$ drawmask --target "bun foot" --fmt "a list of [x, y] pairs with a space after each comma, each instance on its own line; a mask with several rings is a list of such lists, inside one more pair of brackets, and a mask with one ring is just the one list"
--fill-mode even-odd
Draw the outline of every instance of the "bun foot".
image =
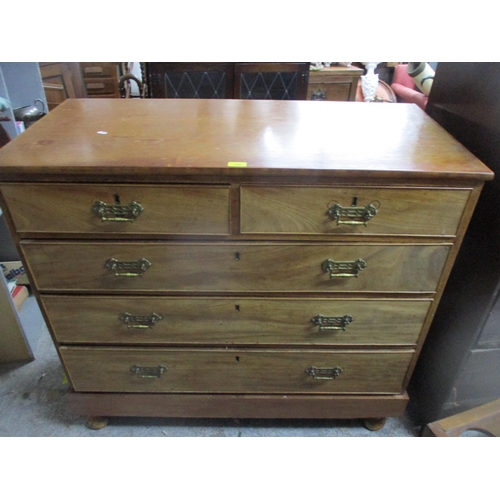
[[363, 422], [364, 426], [369, 430], [373, 431], [377, 431], [383, 428], [386, 422], [386, 418], [372, 418], [368, 419], [364, 419]]
[[88, 417], [86, 424], [87, 427], [93, 430], [99, 430], [105, 428], [108, 424], [109, 422], [109, 418], [105, 417]]

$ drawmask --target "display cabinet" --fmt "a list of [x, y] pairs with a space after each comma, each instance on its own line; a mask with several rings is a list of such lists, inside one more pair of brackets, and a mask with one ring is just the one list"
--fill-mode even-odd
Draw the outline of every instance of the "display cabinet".
[[160, 63], [150, 62], [144, 63], [149, 90], [149, 96], [155, 98], [207, 98], [230, 99], [282, 99], [286, 100], [305, 99], [306, 95], [309, 69], [309, 63]]

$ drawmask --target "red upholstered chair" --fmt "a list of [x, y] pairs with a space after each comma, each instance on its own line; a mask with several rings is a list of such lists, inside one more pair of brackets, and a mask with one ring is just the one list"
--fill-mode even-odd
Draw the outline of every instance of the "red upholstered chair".
[[399, 101], [405, 103], [415, 103], [424, 110], [425, 110], [428, 101], [428, 97], [418, 90], [414, 83], [413, 79], [409, 76], [407, 71], [408, 65], [406, 64], [402, 64], [395, 67], [393, 79], [391, 86]]

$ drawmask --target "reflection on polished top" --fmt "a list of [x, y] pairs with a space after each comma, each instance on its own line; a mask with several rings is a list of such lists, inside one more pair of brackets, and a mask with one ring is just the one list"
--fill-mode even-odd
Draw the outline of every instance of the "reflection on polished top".
[[[25, 174], [52, 175], [56, 174], [117, 173], [135, 175], [145, 174], [175, 174], [180, 167], [183, 175], [207, 175], [224, 172], [266, 175], [285, 170], [294, 175], [311, 175], [315, 172], [335, 171], [335, 175], [397, 175], [398, 172], [417, 177], [422, 174], [438, 177], [464, 176], [486, 180], [493, 175], [483, 164], [416, 106], [408, 104], [373, 104], [350, 102], [276, 101], [269, 100], [112, 99], [69, 99], [59, 106], [0, 151], [0, 180], [14, 180]], [[242, 169], [227, 166], [233, 164], [245, 165]]]

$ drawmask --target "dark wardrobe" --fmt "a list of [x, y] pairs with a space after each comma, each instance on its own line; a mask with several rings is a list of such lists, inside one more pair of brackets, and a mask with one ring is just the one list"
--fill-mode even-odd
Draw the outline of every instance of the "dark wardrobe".
[[414, 420], [421, 424], [431, 422], [463, 411], [500, 397], [500, 63], [438, 63], [426, 112], [489, 167], [495, 174], [495, 180], [486, 183], [443, 296], [409, 387], [410, 400], [409, 413]]

